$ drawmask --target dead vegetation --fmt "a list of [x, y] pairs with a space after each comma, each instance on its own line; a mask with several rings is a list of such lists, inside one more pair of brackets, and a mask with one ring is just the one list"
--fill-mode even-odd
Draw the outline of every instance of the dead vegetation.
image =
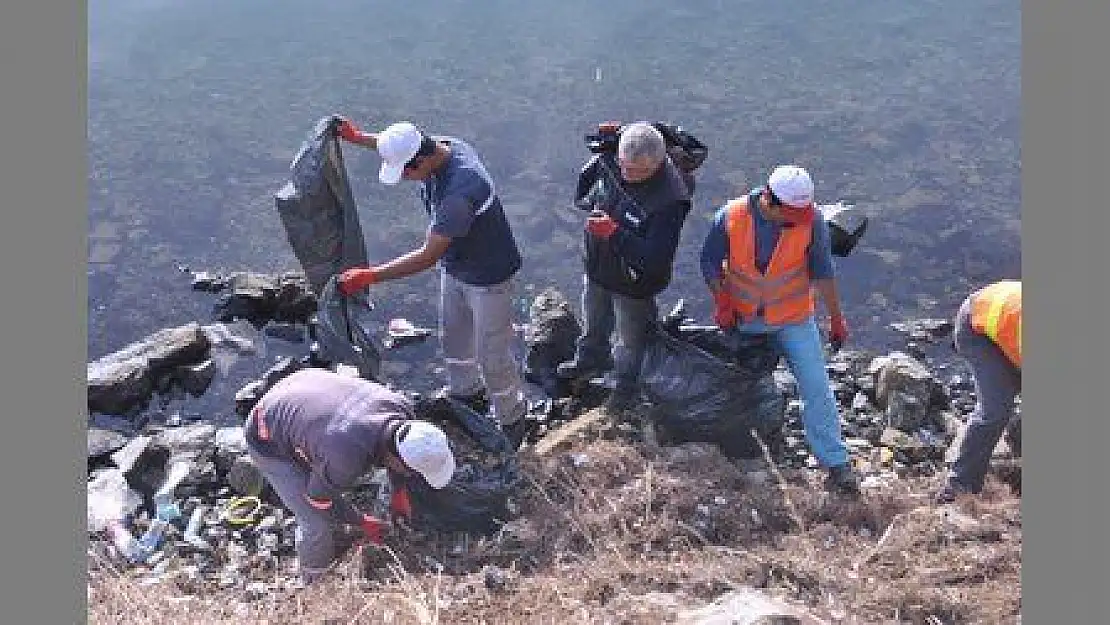
[[995, 477], [983, 497], [938, 507], [928, 500], [936, 481], [929, 478], [896, 479], [852, 502], [823, 492], [818, 473], [770, 471], [736, 465], [707, 444], [660, 448], [601, 439], [579, 442], [544, 456], [522, 453], [527, 480], [515, 518], [491, 537], [397, 535], [389, 549], [363, 554], [352, 552], [341, 561], [330, 579], [316, 587], [245, 597], [241, 591], [206, 591], [188, 595], [176, 584], [143, 585], [135, 578], [113, 571], [100, 559], [89, 564], [89, 623], [474, 623], [684, 623], [683, 612], [705, 605], [732, 589], [755, 588], [803, 607], [830, 623], [1020, 623], [1021, 524], [1020, 499]]

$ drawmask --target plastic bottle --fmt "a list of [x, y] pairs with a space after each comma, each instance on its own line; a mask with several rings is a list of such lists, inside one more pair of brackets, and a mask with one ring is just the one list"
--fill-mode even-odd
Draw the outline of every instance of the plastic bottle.
[[168, 521], [156, 518], [151, 521], [150, 526], [138, 541], [138, 546], [139, 556], [142, 561], [148, 560], [155, 552], [161, 544], [170, 525]]

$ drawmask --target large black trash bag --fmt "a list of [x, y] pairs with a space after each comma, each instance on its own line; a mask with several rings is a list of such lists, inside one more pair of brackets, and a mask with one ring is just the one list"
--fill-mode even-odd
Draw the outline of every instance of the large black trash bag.
[[423, 528], [449, 532], [456, 531], [484, 534], [496, 532], [509, 516], [508, 499], [521, 482], [518, 460], [509, 449], [509, 443], [497, 424], [488, 417], [451, 398], [443, 396], [416, 402], [416, 412], [419, 418], [445, 425], [456, 458], [457, 468], [449, 484], [442, 489], [433, 489], [422, 480], [412, 480], [408, 485], [416, 523]]
[[368, 264], [367, 253], [355, 201], [352, 194], [342, 154], [335, 130], [340, 117], [332, 115], [318, 121], [290, 164], [290, 178], [275, 195], [275, 203], [291, 246], [317, 299], [316, 317], [309, 324], [310, 335], [315, 340], [314, 355], [321, 363], [334, 364], [341, 363], [358, 368], [360, 378], [379, 381], [382, 346], [370, 328], [380, 324], [371, 301], [365, 293], [345, 297], [336, 291], [336, 276], [345, 269]]
[[785, 416], [785, 399], [775, 382], [773, 373], [781, 354], [771, 337], [762, 335], [727, 336], [711, 325], [686, 328], [669, 327], [664, 323], [654, 335], [645, 355], [641, 381], [646, 395], [653, 407], [650, 414], [661, 442], [668, 444], [688, 442], [709, 442], [718, 444], [724, 455], [735, 458], [754, 458], [762, 455], [762, 449], [750, 433], [753, 429], [775, 454], [778, 447]]
[[290, 164], [290, 177], [275, 195], [275, 203], [293, 251], [314, 291], [318, 295], [329, 277], [350, 267], [368, 264], [367, 255], [355, 201], [352, 194], [342, 154], [335, 131], [339, 118], [333, 115], [319, 119]]

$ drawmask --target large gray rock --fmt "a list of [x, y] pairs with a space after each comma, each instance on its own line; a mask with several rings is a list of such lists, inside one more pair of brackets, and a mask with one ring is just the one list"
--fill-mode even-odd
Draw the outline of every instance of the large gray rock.
[[176, 367], [198, 363], [206, 358], [209, 347], [207, 336], [196, 322], [177, 327], [161, 330], [114, 353], [87, 364], [87, 401], [89, 411], [94, 413], [125, 414], [146, 404], [154, 391], [156, 383], [166, 375], [173, 373]]
[[87, 523], [89, 532], [97, 532], [105, 530], [111, 522], [121, 520], [127, 515], [135, 512], [142, 504], [142, 496], [132, 489], [122, 471], [118, 469], [107, 469], [96, 474], [87, 484]]
[[893, 352], [889, 355], [873, 360], [868, 370], [875, 378], [875, 398], [877, 404], [892, 420], [888, 425], [912, 432], [922, 426], [928, 426], [938, 421], [933, 417], [948, 407], [948, 397], [944, 386], [923, 363], [902, 352]]
[[524, 365], [524, 372], [527, 380], [542, 387], [549, 396], [556, 397], [563, 396], [567, 390], [555, 374], [558, 364], [574, 357], [575, 342], [582, 330], [568, 299], [558, 289], [548, 288], [535, 297], [529, 310], [529, 322], [524, 339], [527, 348]]
[[229, 293], [221, 296], [214, 309], [214, 315], [220, 322], [228, 322], [237, 319], [244, 319], [260, 327], [271, 321], [294, 323], [305, 323], [317, 310], [316, 295], [312, 290], [306, 277], [302, 273], [266, 274], [250, 272], [235, 272], [224, 278]]
[[99, 460], [123, 448], [127, 444], [128, 440], [126, 436], [118, 432], [101, 428], [93, 427], [89, 427], [87, 431], [88, 455], [89, 462]]

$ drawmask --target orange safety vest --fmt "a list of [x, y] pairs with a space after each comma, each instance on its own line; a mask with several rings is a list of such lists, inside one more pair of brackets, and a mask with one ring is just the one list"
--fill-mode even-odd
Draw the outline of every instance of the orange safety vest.
[[1022, 318], [1021, 281], [1005, 280], [990, 285], [976, 292], [972, 297], [970, 322], [973, 330], [991, 339], [1014, 365], [1020, 369], [1022, 363], [1021, 332]]
[[760, 273], [755, 263], [755, 229], [747, 198], [732, 199], [728, 204], [727, 233], [729, 244], [728, 256], [723, 263], [723, 287], [731, 299], [732, 313], [743, 322], [753, 319], [763, 306], [762, 317], [767, 324], [777, 325], [803, 322], [815, 313], [815, 298], [809, 275], [808, 256], [807, 251], [811, 241], [812, 229], [808, 227], [783, 228], [765, 273]]

